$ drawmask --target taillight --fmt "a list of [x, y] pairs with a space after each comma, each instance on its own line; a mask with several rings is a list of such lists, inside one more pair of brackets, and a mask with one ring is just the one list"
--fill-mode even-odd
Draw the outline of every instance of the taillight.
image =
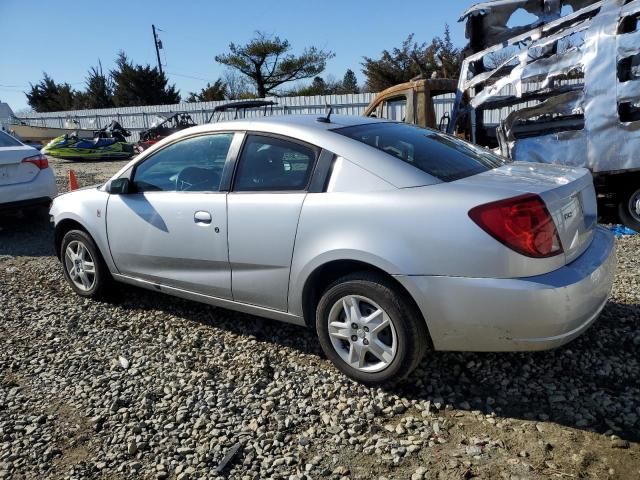
[[544, 202], [537, 194], [527, 194], [478, 206], [469, 211], [470, 218], [491, 236], [513, 250], [526, 256], [537, 258], [551, 257], [560, 254], [563, 250], [556, 226]]
[[49, 167], [49, 165], [47, 157], [41, 154], [37, 155], [25, 158], [22, 161], [22, 163], [29, 163], [33, 164], [39, 168], [40, 170], [45, 169]]

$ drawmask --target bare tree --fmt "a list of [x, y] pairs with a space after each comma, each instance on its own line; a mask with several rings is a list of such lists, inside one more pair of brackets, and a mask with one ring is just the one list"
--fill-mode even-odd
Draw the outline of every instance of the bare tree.
[[512, 57], [517, 53], [518, 49], [514, 47], [509, 47], [492, 53], [484, 57], [484, 65], [487, 70], [492, 70], [497, 68]]
[[231, 100], [253, 98], [257, 97], [255, 91], [247, 78], [236, 71], [230, 69], [223, 72], [222, 78], [227, 88], [227, 97]]

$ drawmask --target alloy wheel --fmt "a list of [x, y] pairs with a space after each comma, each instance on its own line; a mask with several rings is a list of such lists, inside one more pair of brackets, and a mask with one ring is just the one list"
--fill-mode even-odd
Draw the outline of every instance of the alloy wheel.
[[628, 211], [635, 221], [640, 222], [640, 189], [632, 193], [629, 198]]
[[67, 246], [65, 253], [65, 266], [71, 280], [76, 287], [82, 291], [89, 291], [95, 286], [96, 278], [95, 261], [88, 249], [81, 241], [73, 240]]
[[392, 319], [382, 308], [370, 299], [363, 296], [353, 295], [348, 295], [339, 299], [332, 307], [329, 314], [329, 327], [328, 332], [333, 347], [343, 361], [356, 370], [370, 373], [382, 371], [390, 365], [396, 356], [398, 345], [396, 330]]

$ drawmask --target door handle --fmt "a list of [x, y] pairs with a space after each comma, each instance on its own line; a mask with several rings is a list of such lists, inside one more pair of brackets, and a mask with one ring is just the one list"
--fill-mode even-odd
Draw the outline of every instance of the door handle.
[[210, 213], [205, 211], [196, 211], [194, 214], [194, 221], [195, 223], [204, 224], [211, 224], [212, 220], [212, 217]]

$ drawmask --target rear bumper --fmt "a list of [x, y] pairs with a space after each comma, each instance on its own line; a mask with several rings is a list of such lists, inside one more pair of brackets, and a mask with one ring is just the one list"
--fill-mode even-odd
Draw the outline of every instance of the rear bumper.
[[413, 295], [425, 318], [436, 350], [477, 351], [514, 351], [543, 350], [557, 347], [570, 341], [584, 332], [595, 320], [605, 306], [614, 281], [616, 262], [613, 235], [601, 228], [597, 228], [590, 246], [582, 255], [568, 265], [547, 274], [532, 277], [513, 279], [499, 279], [452, 277], [422, 277], [402, 276], [396, 277]]
[[48, 197], [39, 197], [30, 199], [0, 204], [0, 211], [17, 210], [17, 209], [42, 206], [48, 206], [52, 203], [52, 198]]
[[55, 177], [52, 168], [47, 168], [39, 172], [34, 179], [28, 182], [16, 184], [0, 186], [0, 209], [7, 210], [20, 208], [42, 204], [43, 205], [50, 203], [52, 199], [57, 196], [57, 190]]

